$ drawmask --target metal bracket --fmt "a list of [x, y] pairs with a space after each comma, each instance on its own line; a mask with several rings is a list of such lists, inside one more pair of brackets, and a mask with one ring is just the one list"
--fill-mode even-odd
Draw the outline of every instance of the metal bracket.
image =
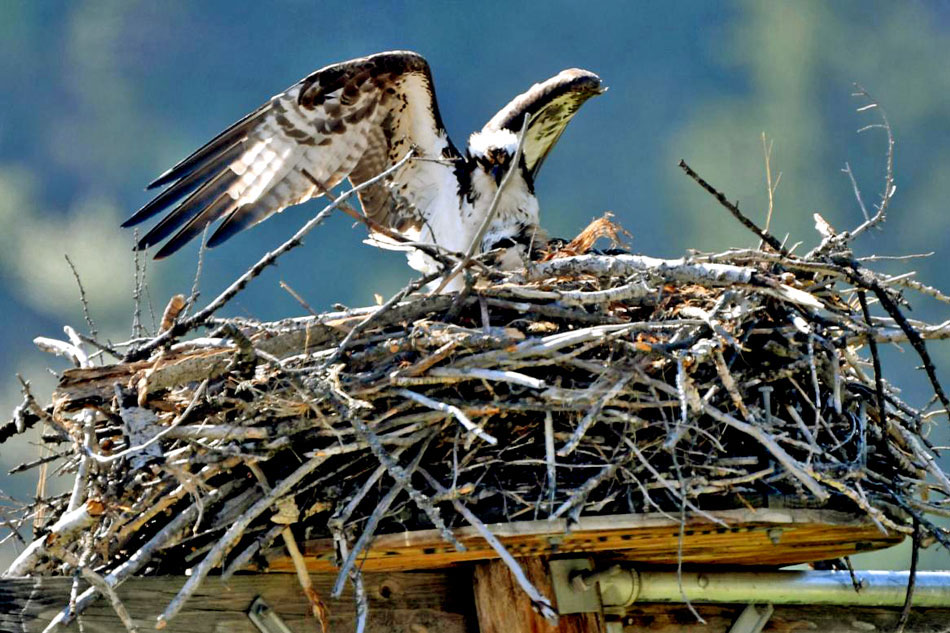
[[576, 590], [572, 583], [572, 579], [578, 574], [592, 571], [591, 562], [587, 559], [563, 559], [559, 560], [551, 560], [549, 566], [559, 614], [601, 612], [601, 605], [600, 594], [596, 591]]
[[251, 604], [246, 615], [261, 633], [294, 633], [274, 610], [270, 607], [262, 597], [258, 596]]
[[774, 609], [771, 603], [762, 605], [748, 604], [729, 630], [729, 633], [761, 633], [773, 613]]
[[593, 571], [590, 562], [586, 559], [556, 560], [550, 562], [551, 575], [560, 614], [592, 612], [622, 613], [624, 608], [635, 601], [640, 591], [640, 575], [634, 570], [615, 565], [601, 571]]

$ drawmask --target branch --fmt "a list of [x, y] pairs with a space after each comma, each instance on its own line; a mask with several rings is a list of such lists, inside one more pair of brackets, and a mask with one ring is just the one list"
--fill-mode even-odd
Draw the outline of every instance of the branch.
[[752, 232], [759, 236], [761, 240], [767, 244], [774, 250], [785, 256], [789, 256], [789, 253], [775, 237], [757, 226], [754, 222], [741, 213], [737, 205], [731, 202], [721, 193], [689, 167], [684, 160], [680, 160], [679, 165], [685, 172], [690, 177], [709, 193], [741, 223]]

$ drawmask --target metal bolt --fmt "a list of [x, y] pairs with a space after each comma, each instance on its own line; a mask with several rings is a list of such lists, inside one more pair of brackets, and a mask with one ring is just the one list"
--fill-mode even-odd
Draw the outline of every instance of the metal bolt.
[[773, 545], [777, 545], [780, 543], [783, 532], [783, 529], [777, 527], [775, 528], [771, 528], [767, 531], [767, 535]]

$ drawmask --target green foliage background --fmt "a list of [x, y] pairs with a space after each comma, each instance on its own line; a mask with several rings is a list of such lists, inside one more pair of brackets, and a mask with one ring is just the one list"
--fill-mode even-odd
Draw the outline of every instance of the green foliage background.
[[[773, 170], [782, 172], [773, 229], [806, 248], [818, 241], [810, 218], [816, 210], [838, 228], [854, 226], [861, 216], [841, 167], [850, 162], [869, 203], [879, 198], [886, 147], [880, 130], [857, 134], [857, 128], [876, 121], [874, 112], [856, 113], [851, 82], [859, 82], [886, 108], [897, 138], [897, 192], [885, 230], [862, 241], [862, 250], [886, 255], [934, 251], [928, 259], [893, 266], [918, 270], [920, 280], [948, 290], [945, 266], [950, 250], [950, 63], [950, 3], [941, 1], [723, 2], [350, 2], [208, 0], [193, 3], [122, 0], [26, 1], [0, 2], [0, 364], [0, 411], [8, 412], [20, 401], [15, 371], [32, 380], [37, 394], [48, 393], [62, 364], [32, 348], [35, 335], [60, 337], [64, 323], [84, 328], [76, 287], [62, 255], [68, 254], [82, 275], [96, 325], [114, 341], [129, 336], [132, 310], [132, 235], [117, 224], [148, 199], [142, 185], [225, 126], [318, 66], [382, 50], [408, 47], [427, 56], [433, 68], [444, 119], [458, 146], [514, 94], [568, 66], [598, 71], [611, 91], [586, 105], [544, 167], [538, 186], [545, 224], [554, 234], [570, 236], [607, 209], [633, 234], [632, 248], [651, 255], [678, 256], [690, 248], [717, 250], [756, 242], [675, 167], [681, 157], [760, 220], [766, 208], [761, 132], [774, 139]], [[300, 313], [300, 308], [277, 284], [285, 280], [315, 307], [366, 304], [401, 287], [411, 273], [400, 256], [361, 245], [362, 231], [338, 217], [256, 282], [231, 308], [231, 313], [270, 319]], [[320, 206], [315, 201], [289, 211], [208, 254], [201, 287], [211, 297], [264, 252], [279, 244]], [[196, 250], [150, 266], [150, 296], [159, 311], [168, 296], [191, 289]], [[894, 349], [885, 360], [909, 401], [922, 405], [927, 390], [909, 354]], [[33, 436], [0, 446], [0, 470], [38, 454]], [[35, 475], [0, 476], [0, 490], [26, 500], [35, 491]], [[859, 561], [866, 566], [905, 566], [908, 553], [900, 548]], [[919, 317], [943, 321], [948, 307], [914, 298]], [[950, 380], [950, 345], [931, 344], [943, 380]], [[928, 550], [922, 560], [925, 567], [950, 567], [947, 556]], [[947, 422], [941, 420], [932, 440], [945, 444]], [[0, 568], [11, 553], [0, 551]]]

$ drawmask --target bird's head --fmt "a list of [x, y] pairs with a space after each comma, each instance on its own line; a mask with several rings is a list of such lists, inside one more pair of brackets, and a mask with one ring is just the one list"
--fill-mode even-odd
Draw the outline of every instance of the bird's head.
[[497, 186], [509, 169], [518, 144], [518, 136], [513, 132], [506, 129], [498, 130], [484, 130], [471, 134], [469, 141], [469, 153], [473, 161], [489, 175]]

